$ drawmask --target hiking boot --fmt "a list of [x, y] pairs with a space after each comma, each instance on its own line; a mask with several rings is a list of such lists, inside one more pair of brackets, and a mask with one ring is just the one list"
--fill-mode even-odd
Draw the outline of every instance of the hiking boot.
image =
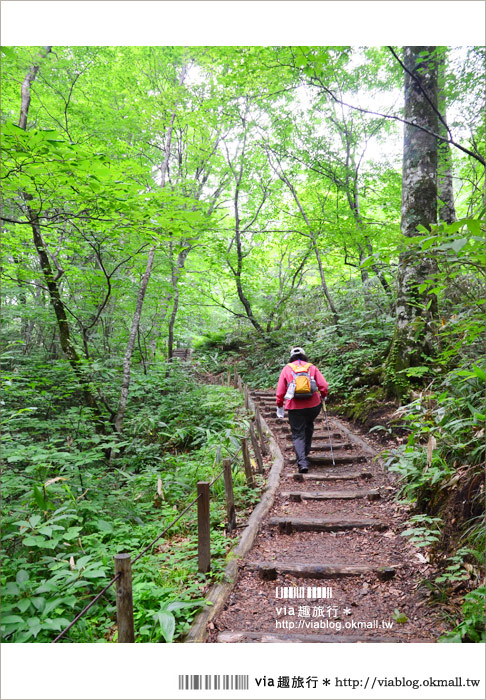
[[306, 466], [299, 466], [298, 471], [300, 473], [307, 473], [308, 471], [308, 467]]

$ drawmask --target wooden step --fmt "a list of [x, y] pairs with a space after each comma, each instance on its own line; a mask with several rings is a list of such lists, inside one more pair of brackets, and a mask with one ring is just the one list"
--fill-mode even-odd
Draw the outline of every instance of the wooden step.
[[256, 570], [261, 578], [265, 580], [276, 580], [279, 575], [290, 575], [298, 578], [315, 579], [341, 578], [345, 577], [367, 575], [372, 574], [377, 575], [380, 580], [386, 581], [391, 579], [395, 576], [397, 565], [355, 564], [318, 564], [291, 562], [275, 561], [263, 561], [248, 565], [248, 570]]
[[[311, 449], [315, 451], [318, 450], [327, 451], [331, 451], [331, 446], [328, 440], [324, 442], [324, 438], [318, 439], [312, 441], [312, 445]], [[332, 445], [332, 449], [335, 453], [340, 450], [348, 450], [352, 448], [352, 445], [349, 443], [336, 443]]]
[[298, 482], [311, 481], [323, 481], [344, 480], [361, 479], [368, 480], [373, 478], [373, 475], [369, 472], [354, 472], [350, 473], [320, 474], [307, 473], [307, 474], [296, 473], [292, 475], [294, 480]]
[[[291, 440], [291, 433], [290, 429], [287, 424], [283, 424], [279, 422], [273, 427], [273, 431], [278, 434], [282, 434], [283, 437], [287, 437]], [[327, 432], [321, 432], [320, 430], [316, 430], [313, 436], [313, 440], [315, 439], [324, 441], [329, 440], [329, 436]], [[341, 433], [331, 433], [331, 440], [341, 440], [343, 437]]]
[[[334, 455], [334, 463], [330, 452], [328, 453], [323, 453], [309, 454], [307, 458], [309, 462], [309, 465], [334, 465], [363, 463], [367, 461], [366, 457], [362, 455]], [[290, 458], [289, 462], [295, 463], [296, 460], [295, 456]]]
[[327, 516], [323, 518], [299, 517], [280, 516], [271, 518], [267, 521], [269, 527], [277, 526], [280, 532], [284, 534], [290, 534], [294, 531], [334, 531], [349, 530], [359, 528], [369, 528], [377, 530], [384, 530], [388, 529], [388, 525], [378, 520], [369, 518], [346, 518], [342, 516]]
[[353, 499], [366, 498], [369, 500], [380, 500], [380, 493], [378, 489], [368, 490], [364, 490], [322, 491], [283, 492], [280, 494], [282, 498], [287, 498], [292, 501], [297, 502], [305, 500], [324, 500], [347, 499]]
[[253, 643], [257, 642], [262, 643], [371, 643], [412, 642], [416, 643], [425, 642], [431, 642], [427, 639], [401, 639], [397, 637], [385, 637], [344, 634], [339, 633], [333, 634], [316, 634], [312, 633], [306, 634], [288, 632], [284, 633], [279, 631], [265, 632], [235, 631], [223, 631], [218, 634], [217, 639], [217, 643]]

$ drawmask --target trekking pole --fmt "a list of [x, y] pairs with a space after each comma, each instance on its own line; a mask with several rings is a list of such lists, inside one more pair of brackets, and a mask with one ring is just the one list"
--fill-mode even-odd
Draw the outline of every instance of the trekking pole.
[[326, 401], [324, 398], [323, 404], [326, 423], [329, 437], [330, 448], [333, 466], [335, 466], [335, 462], [333, 452], [331, 437], [326, 408]]

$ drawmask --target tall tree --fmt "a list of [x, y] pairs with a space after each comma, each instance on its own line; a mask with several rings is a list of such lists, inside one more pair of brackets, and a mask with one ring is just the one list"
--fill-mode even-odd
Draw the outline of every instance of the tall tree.
[[[452, 157], [450, 145], [447, 141], [441, 141], [438, 145], [438, 214], [439, 220], [449, 224], [454, 223], [456, 216], [454, 198]], [[446, 55], [445, 50], [437, 50], [438, 76], [438, 108], [442, 118], [439, 122], [439, 132], [442, 137], [447, 138], [446, 93]]]
[[435, 136], [438, 126], [437, 97], [438, 85], [435, 47], [406, 46], [403, 52], [405, 109], [405, 119], [403, 153], [401, 231], [404, 237], [404, 249], [400, 256], [397, 283], [396, 322], [394, 337], [385, 367], [387, 389], [392, 394], [401, 394], [403, 385], [401, 370], [423, 363], [423, 357], [433, 353], [434, 323], [437, 307], [436, 294], [428, 295], [425, 290], [437, 270], [434, 259], [418, 254], [408, 239], [421, 235], [437, 222], [437, 140]]
[[[50, 256], [41, 232], [41, 225], [37, 211], [30, 206], [32, 195], [25, 192], [22, 194], [32, 231], [34, 245], [38, 255], [40, 265], [49, 296], [57, 321], [61, 346], [79, 382], [86, 406], [92, 409], [100, 427], [101, 412], [97, 400], [90, 387], [88, 379], [83, 370], [78, 353], [72, 339], [70, 327], [59, 287], [58, 281], [64, 272], [59, 266], [55, 274], [51, 264], [52, 255]], [[40, 66], [40, 60], [45, 60], [51, 52], [52, 46], [47, 46], [39, 56], [36, 62], [31, 65], [25, 77], [21, 87], [21, 106], [18, 126], [26, 132], [31, 101], [31, 87], [38, 74]]]

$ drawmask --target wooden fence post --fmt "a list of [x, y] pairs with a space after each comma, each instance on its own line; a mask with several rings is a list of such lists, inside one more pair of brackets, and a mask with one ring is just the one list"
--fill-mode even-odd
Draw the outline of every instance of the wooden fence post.
[[198, 506], [198, 572], [207, 573], [210, 569], [210, 518], [209, 495], [209, 489], [210, 483], [205, 481], [199, 481], [197, 484], [197, 492], [199, 497], [197, 502]]
[[230, 386], [231, 384], [231, 374], [230, 370], [227, 370], [227, 386]]
[[234, 368], [233, 381], [233, 386], [235, 389], [238, 388], [238, 375], [236, 367]]
[[262, 456], [267, 456], [268, 452], [265, 439], [262, 428], [260, 412], [258, 408], [255, 408], [255, 421], [257, 432], [259, 438], [261, 449]]
[[248, 440], [244, 437], [241, 441], [244, 469], [246, 478], [247, 486], [250, 488], [254, 488], [255, 484], [253, 472], [250, 459], [248, 444]]
[[117, 615], [118, 643], [134, 643], [133, 597], [132, 596], [132, 582], [130, 554], [122, 553], [114, 556], [115, 568], [115, 574], [120, 574], [120, 576], [116, 581], [116, 599]]
[[244, 402], [245, 409], [248, 409], [249, 407], [249, 392], [248, 388], [246, 384], [244, 384], [243, 387], [244, 391], [245, 403]]
[[258, 468], [257, 470], [259, 473], [263, 473], [263, 463], [262, 456], [258, 442], [256, 436], [254, 426], [252, 421], [250, 424], [250, 437]]
[[226, 500], [227, 518], [227, 533], [231, 534], [236, 527], [236, 514], [234, 502], [232, 471], [231, 467], [232, 463], [231, 459], [225, 458], [223, 461], [224, 479]]

